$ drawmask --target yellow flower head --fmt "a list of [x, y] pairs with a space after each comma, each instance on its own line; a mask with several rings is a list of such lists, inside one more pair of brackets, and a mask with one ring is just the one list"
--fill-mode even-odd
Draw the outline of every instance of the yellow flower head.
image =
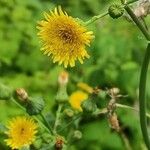
[[71, 67], [75, 66], [75, 61], [78, 59], [82, 64], [84, 58], [89, 58], [89, 56], [86, 50], [85, 49], [86, 45], [90, 46], [90, 41], [94, 38], [93, 33], [92, 31], [87, 31], [86, 27], [81, 25], [76, 19], [70, 16], [64, 11], [63, 12], [60, 6], [53, 11], [50, 11], [50, 13], [45, 13], [44, 12], [45, 20], [40, 21], [37, 27], [39, 29], [39, 33], [38, 34], [41, 39], [43, 43], [43, 47], [41, 50], [45, 52], [43, 53], [49, 56], [51, 55], [54, 63], [57, 62], [60, 64], [64, 64], [66, 68], [69, 64]]
[[80, 81], [77, 85], [78, 87], [86, 92], [91, 93], [89, 94], [93, 93], [93, 88], [88, 85], [88, 84], [81, 82]]
[[73, 108], [77, 110], [82, 111], [81, 104], [84, 100], [87, 100], [88, 96], [89, 95], [81, 91], [75, 91], [77, 92], [73, 92], [70, 97], [69, 100], [69, 102], [72, 107]]
[[23, 147], [24, 146], [32, 144], [35, 139], [35, 135], [37, 131], [36, 128], [37, 130], [37, 125], [33, 120], [33, 119], [25, 117], [17, 117], [13, 119], [9, 122], [9, 123], [7, 127], [8, 129], [9, 130], [5, 133], [8, 135], [8, 139], [5, 140], [8, 146], [9, 146], [13, 149], [19, 149]]

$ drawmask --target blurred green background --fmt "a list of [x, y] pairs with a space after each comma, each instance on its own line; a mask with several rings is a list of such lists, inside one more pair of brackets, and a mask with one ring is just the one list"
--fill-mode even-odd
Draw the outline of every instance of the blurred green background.
[[[32, 95], [43, 96], [47, 102], [45, 112], [52, 110], [55, 104], [54, 100], [57, 90], [57, 78], [58, 74], [63, 68], [55, 64], [53, 64], [51, 59], [41, 53], [40, 49], [41, 45], [37, 36], [37, 28], [36, 30], [37, 21], [43, 19], [43, 11], [47, 11], [54, 8], [55, 6], [60, 5], [71, 15], [82, 19], [86, 21], [91, 17], [98, 14], [106, 12], [108, 7], [113, 1], [101, 0], [0, 0], [0, 82], [9, 86], [13, 89], [20, 87], [24, 88]], [[129, 96], [121, 100], [120, 103], [129, 105], [134, 107], [138, 107], [138, 94], [139, 74], [142, 60], [146, 44], [145, 40], [134, 24], [123, 17], [117, 20], [114, 20], [108, 16], [89, 26], [89, 28], [94, 31], [95, 39], [88, 51], [89, 51], [91, 57], [82, 65], [77, 63], [76, 67], [68, 69], [70, 77], [68, 92], [70, 94], [77, 89], [76, 83], [81, 82], [85, 82], [94, 87], [98, 86], [102, 88], [111, 87], [117, 87], [121, 89], [121, 93]], [[81, 130], [83, 133], [83, 137], [80, 141], [75, 141], [69, 150], [119, 150], [123, 150], [124, 146], [119, 135], [111, 131], [105, 116], [100, 118], [87, 121], [86, 120], [81, 123]], [[144, 150], [145, 148], [140, 130], [138, 113], [128, 110], [124, 110], [118, 109], [119, 120], [124, 128], [127, 137], [133, 150]], [[4, 124], [13, 116], [19, 115], [23, 113], [19, 108], [10, 102], [0, 101], [0, 123]], [[4, 136], [2, 132], [0, 135], [0, 150], [4, 150], [7, 149], [3, 140]], [[146, 21], [150, 26], [150, 17], [146, 17]], [[150, 100], [150, 93], [147, 92], [147, 100]], [[150, 84], [147, 85], [147, 90], [150, 91]], [[148, 83], [150, 82], [150, 78], [148, 78]]]

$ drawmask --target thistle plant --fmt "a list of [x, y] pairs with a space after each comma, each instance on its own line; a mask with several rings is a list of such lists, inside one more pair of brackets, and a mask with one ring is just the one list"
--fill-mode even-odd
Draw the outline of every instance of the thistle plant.
[[[47, 116], [45, 110], [45, 106], [49, 104], [41, 97], [37, 97], [30, 95], [30, 92], [23, 88], [11, 89], [6, 85], [0, 83], [0, 100], [6, 100], [15, 103], [18, 107], [24, 111], [24, 116], [18, 116], [10, 121], [6, 127], [4, 133], [6, 137], [5, 142], [11, 149], [15, 149], [26, 150], [33, 149], [48, 150], [52, 149], [59, 150], [69, 150], [71, 145], [74, 141], [82, 138], [82, 133], [80, 130], [80, 122], [87, 117], [96, 119], [102, 114], [107, 120], [108, 126], [119, 135], [123, 142], [126, 149], [131, 150], [132, 148], [130, 142], [124, 133], [123, 126], [120, 122], [117, 112], [118, 109], [126, 109], [126, 111], [131, 110], [139, 112], [140, 123], [144, 141], [148, 149], [150, 149], [150, 141], [147, 126], [147, 120], [150, 116], [146, 111], [146, 102], [145, 97], [147, 73], [150, 57], [150, 35], [145, 22], [136, 15], [130, 6], [138, 0], [125, 1], [127, 0], [121, 0], [120, 3], [111, 4], [106, 12], [97, 15], [86, 21], [70, 16], [59, 6], [52, 10], [48, 13], [44, 13], [44, 19], [38, 22], [37, 29], [38, 27], [38, 35], [42, 43], [42, 50], [44, 54], [51, 57], [54, 63], [56, 62], [60, 65], [62, 64], [66, 70], [60, 72], [58, 77], [58, 89], [55, 98], [56, 112], [54, 112], [54, 119], [50, 120]], [[73, 70], [77, 60], [82, 64], [84, 59], [90, 57], [86, 49], [96, 37], [94, 36], [94, 32], [89, 30], [89, 26], [102, 18], [107, 16], [119, 20], [122, 16], [123, 18], [125, 11], [145, 38], [145, 42], [147, 46], [141, 69], [139, 85], [139, 109], [126, 105], [121, 104], [120, 100], [127, 97], [129, 95], [123, 95], [119, 87], [102, 88], [98, 87], [92, 87], [85, 83], [81, 82], [77, 84], [78, 89], [69, 95], [68, 92], [68, 88], [70, 80], [68, 67]], [[100, 108], [98, 100], [104, 99], [106, 103], [103, 108]], [[35, 143], [40, 140], [40, 144]]]

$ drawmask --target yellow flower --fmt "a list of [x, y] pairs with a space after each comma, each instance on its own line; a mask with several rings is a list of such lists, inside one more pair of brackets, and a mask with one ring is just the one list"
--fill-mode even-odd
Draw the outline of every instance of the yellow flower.
[[7, 127], [8, 129], [9, 130], [5, 133], [8, 135], [8, 139], [5, 140], [8, 146], [9, 146], [13, 149], [19, 149], [23, 147], [24, 146], [28, 146], [33, 143], [33, 142], [35, 139], [35, 135], [37, 131], [36, 128], [37, 130], [37, 125], [33, 120], [33, 119], [25, 117], [15, 117], [17, 118], [13, 118], [9, 123]]
[[92, 92], [93, 94], [93, 88], [88, 85], [88, 84], [81, 82], [80, 81], [77, 85], [78, 87], [87, 92], [91, 94]]
[[57, 7], [59, 8], [55, 8], [54, 11], [50, 11], [49, 13], [44, 13], [45, 18], [46, 19], [39, 22], [37, 27], [39, 30], [38, 36], [39, 36], [43, 44], [42, 51], [49, 56], [51, 55], [54, 63], [57, 62], [60, 64], [64, 64], [66, 68], [69, 64], [71, 67], [75, 66], [75, 61], [78, 59], [82, 65], [84, 57], [85, 58], [89, 58], [89, 56], [86, 50], [85, 49], [86, 45], [90, 46], [90, 41], [94, 38], [93, 33], [92, 31], [87, 31], [86, 27], [81, 25], [76, 19], [70, 16], [64, 11], [63, 12], [60, 6]]
[[75, 91], [77, 92], [73, 92], [70, 97], [69, 100], [69, 102], [72, 107], [73, 108], [77, 110], [82, 111], [81, 104], [84, 100], [87, 100], [88, 96], [89, 95], [81, 91]]

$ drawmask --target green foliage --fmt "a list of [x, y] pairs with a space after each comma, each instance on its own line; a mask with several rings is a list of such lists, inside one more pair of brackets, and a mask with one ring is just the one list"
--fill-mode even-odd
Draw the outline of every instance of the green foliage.
[[[54, 101], [57, 90], [57, 75], [63, 68], [51, 63], [53, 62], [47, 56], [43, 56], [40, 50], [39, 40], [37, 38], [37, 28], [36, 30], [37, 21], [41, 19], [43, 11], [47, 11], [55, 6], [59, 4], [69, 13], [73, 16], [86, 20], [95, 15], [105, 12], [108, 8], [108, 1], [100, 0], [64, 0], [66, 1], [58, 0], [54, 1], [46, 0], [0, 0], [0, 82], [4, 83], [13, 89], [20, 87], [25, 88], [32, 95], [44, 97], [46, 105], [45, 111], [48, 110], [48, 118], [53, 119], [53, 115], [49, 115], [53, 113], [55, 109], [55, 103]], [[76, 84], [81, 81], [85, 82], [94, 87], [97, 86], [101, 88], [112, 87], [116, 86], [121, 89], [121, 93], [129, 96], [120, 102], [132, 106], [137, 106], [138, 86], [140, 68], [146, 44], [143, 37], [132, 22], [128, 22], [125, 16], [115, 21], [109, 17], [105, 17], [89, 27], [94, 31], [95, 39], [89, 49], [89, 51], [91, 58], [82, 65], [77, 64], [77, 66], [68, 70], [70, 74], [70, 77], [68, 93], [70, 94], [77, 89]], [[103, 117], [99, 117], [97, 120], [83, 120], [80, 128], [83, 138], [74, 142], [70, 147], [70, 150], [86, 149], [87, 150], [103, 150], [107, 149], [116, 150], [122, 150], [124, 147], [120, 137], [117, 133], [111, 132], [107, 122]], [[142, 149], [143, 142], [141, 138], [138, 115], [133, 112], [127, 112], [127, 110], [119, 110], [118, 112], [121, 123], [125, 129], [126, 136], [128, 137], [131, 145], [135, 150]], [[8, 119], [16, 115], [21, 115], [24, 113], [21, 111], [11, 103], [4, 101], [0, 101], [0, 111], [1, 109], [0, 122], [4, 125]], [[1, 131], [5, 128], [0, 123], [0, 149], [8, 149], [3, 141], [4, 136]], [[150, 92], [147, 91], [147, 100], [150, 100]], [[40, 147], [41, 143], [39, 142], [35, 143], [35, 147]], [[150, 85], [148, 84], [146, 88], [150, 91]], [[43, 102], [40, 106], [40, 112], [43, 107]], [[150, 25], [149, 16], [146, 19]], [[6, 93], [5, 98], [7, 99], [8, 95]], [[101, 101], [100, 105], [105, 102]], [[150, 70], [148, 76], [150, 78]], [[148, 78], [148, 83], [149, 83], [150, 79]], [[29, 107], [28, 112], [31, 110]]]

